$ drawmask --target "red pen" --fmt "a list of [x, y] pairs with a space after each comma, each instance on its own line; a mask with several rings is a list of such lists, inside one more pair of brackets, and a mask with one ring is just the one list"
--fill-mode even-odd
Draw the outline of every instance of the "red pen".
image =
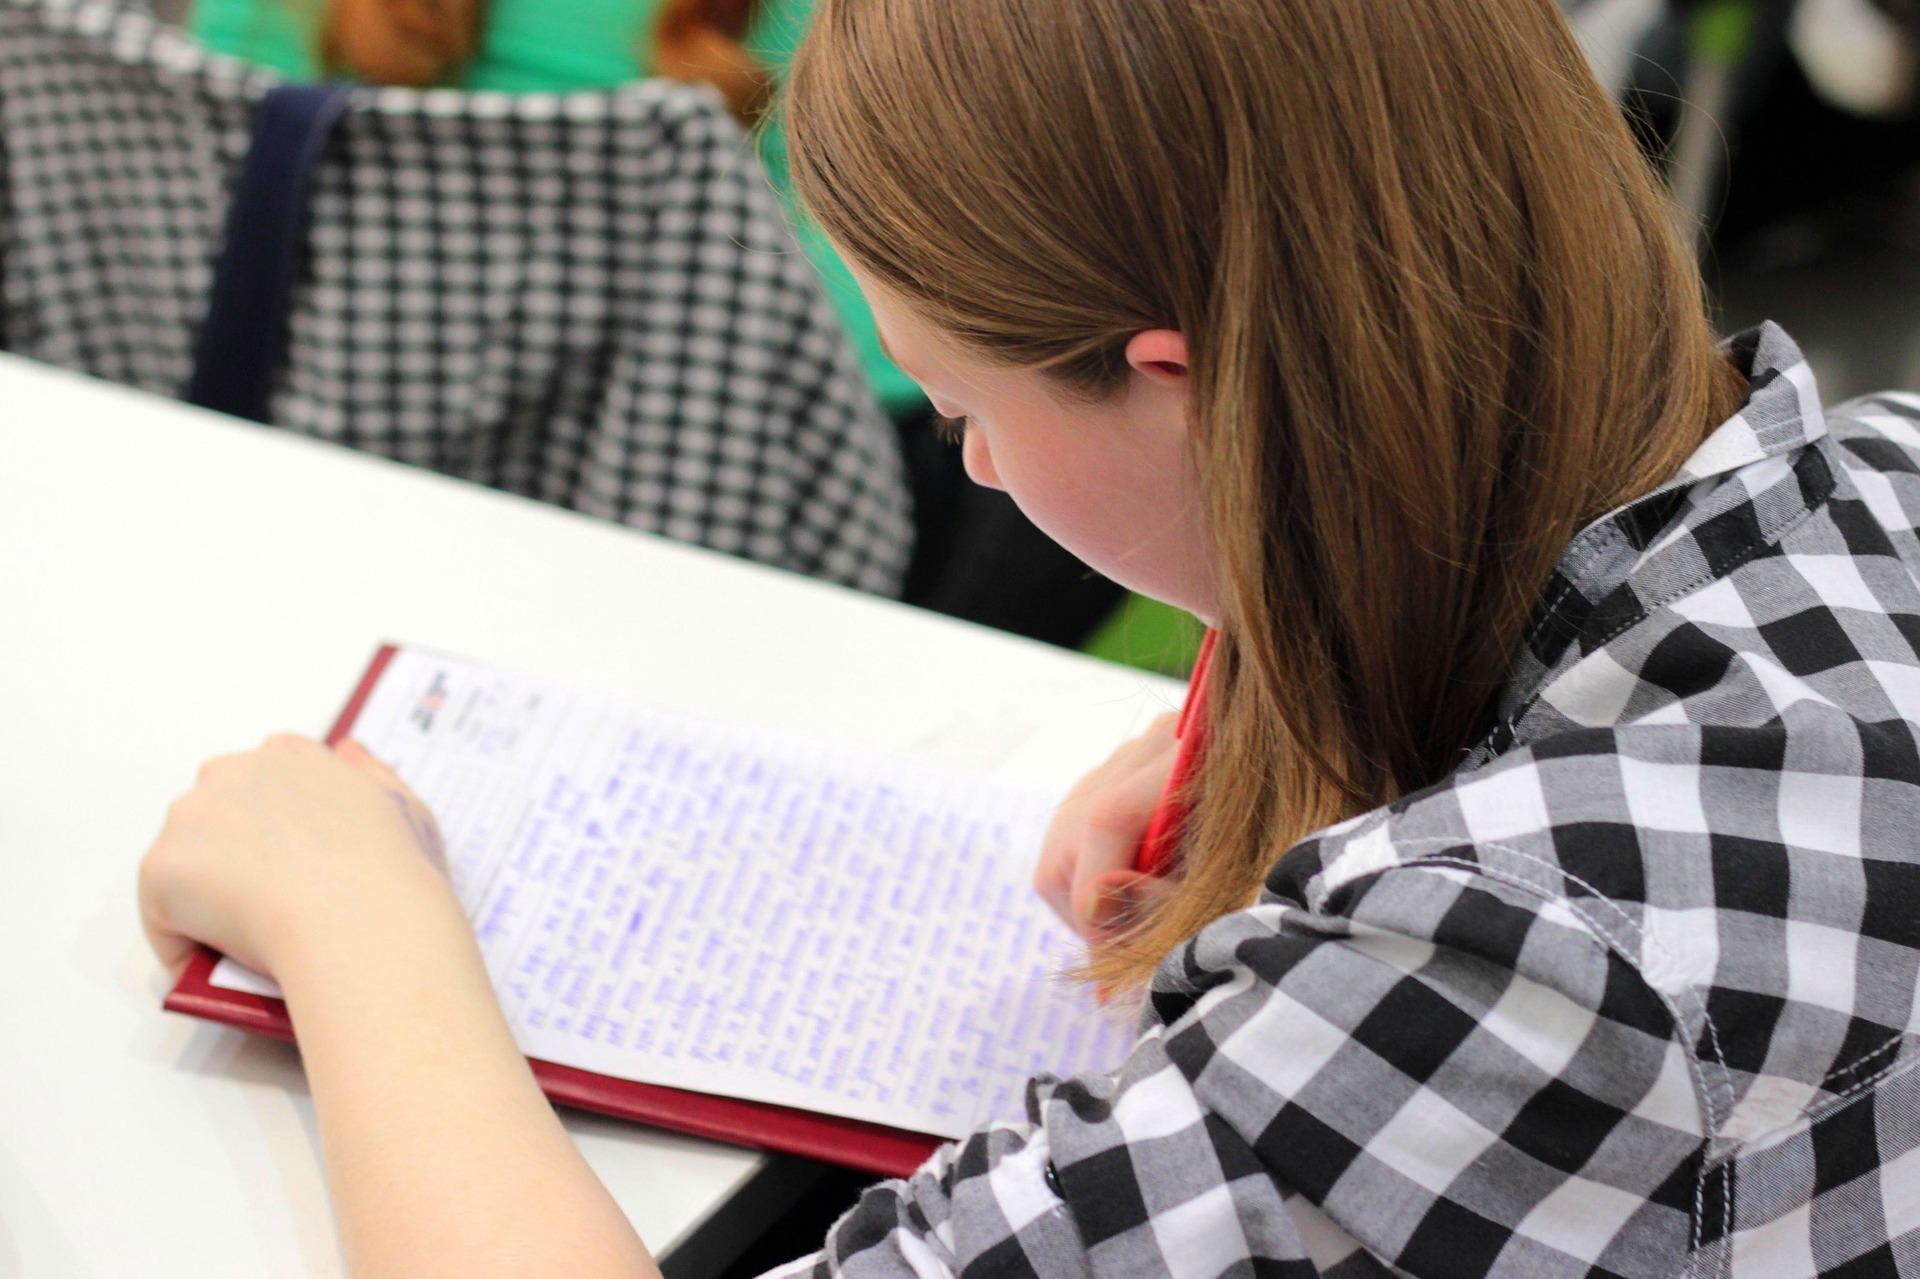
[[1172, 771], [1143, 837], [1136, 860], [1136, 870], [1149, 875], [1162, 875], [1169, 867], [1178, 848], [1188, 811], [1182, 794], [1197, 769], [1204, 746], [1205, 728], [1206, 676], [1218, 632], [1209, 628], [1203, 638], [1190, 679], [1187, 698], [1176, 724], [1178, 747]]

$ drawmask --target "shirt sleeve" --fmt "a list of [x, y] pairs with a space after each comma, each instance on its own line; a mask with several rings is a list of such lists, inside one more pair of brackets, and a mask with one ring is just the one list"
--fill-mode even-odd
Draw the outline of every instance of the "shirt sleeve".
[[1155, 980], [1142, 1039], [1115, 1073], [1033, 1083], [1029, 1125], [991, 1127], [941, 1151], [911, 1179], [877, 1185], [835, 1227], [823, 1252], [775, 1273], [785, 1276], [1083, 1275], [1370, 1274], [1377, 1260], [1414, 1275], [1666, 1274], [1687, 1250], [1702, 1209], [1702, 1127], [1689, 1055], [1667, 1007], [1608, 938], [1607, 922], [1579, 904], [1440, 859], [1387, 869], [1316, 910], [1273, 897], [1217, 922], [1169, 960]]

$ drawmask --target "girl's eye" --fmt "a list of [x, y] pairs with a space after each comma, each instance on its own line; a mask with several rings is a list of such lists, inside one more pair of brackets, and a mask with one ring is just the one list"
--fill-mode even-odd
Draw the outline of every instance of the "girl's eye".
[[934, 422], [934, 429], [938, 438], [947, 444], [959, 445], [964, 442], [968, 418], [963, 416], [955, 417], [936, 415]]

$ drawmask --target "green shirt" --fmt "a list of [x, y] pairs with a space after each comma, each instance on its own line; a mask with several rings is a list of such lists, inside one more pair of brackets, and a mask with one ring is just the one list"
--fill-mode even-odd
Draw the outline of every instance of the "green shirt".
[[[461, 88], [515, 92], [609, 89], [650, 73], [646, 58], [660, 0], [565, 0], [565, 22], [557, 21], [553, 0], [492, 0], [482, 47], [461, 81]], [[881, 351], [873, 317], [851, 276], [812, 220], [793, 202], [784, 132], [775, 120], [759, 134], [759, 151], [770, 181], [788, 208], [800, 243], [814, 265], [883, 407], [898, 418], [925, 405], [919, 389]], [[324, 0], [197, 0], [191, 24], [195, 36], [211, 49], [268, 67], [293, 80], [311, 80], [322, 75], [314, 51]], [[763, 0], [746, 44], [758, 58], [783, 78], [809, 20], [813, 0]]]

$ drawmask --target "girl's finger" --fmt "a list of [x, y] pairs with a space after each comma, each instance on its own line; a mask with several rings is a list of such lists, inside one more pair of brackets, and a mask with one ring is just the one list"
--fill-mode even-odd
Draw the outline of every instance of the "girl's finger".
[[388, 788], [410, 793], [397, 773], [387, 764], [375, 756], [357, 739], [348, 738], [343, 740], [334, 747], [335, 752], [341, 759], [373, 777]]
[[1091, 927], [1096, 933], [1107, 934], [1121, 929], [1133, 918], [1150, 909], [1156, 901], [1172, 890], [1172, 882], [1165, 877], [1146, 874], [1128, 869], [1107, 872], [1096, 877], [1091, 886]]
[[1088, 813], [1074, 865], [1070, 898], [1074, 927], [1084, 935], [1090, 935], [1093, 925], [1093, 882], [1101, 876], [1113, 871], [1131, 871], [1136, 863], [1141, 842], [1165, 787], [1165, 771], [1154, 766], [1137, 769], [1099, 799]]
[[149, 945], [159, 962], [174, 978], [178, 978], [198, 948], [197, 942], [174, 931], [158, 918], [152, 904], [144, 900], [141, 903], [141, 923]]
[[[1176, 714], [1158, 716], [1145, 732], [1119, 746], [1109, 759], [1080, 781], [1060, 806], [1046, 832], [1033, 879], [1034, 890], [1067, 925], [1084, 934], [1087, 923], [1075, 908], [1077, 890], [1083, 890], [1088, 878], [1121, 865], [1130, 866], [1177, 754]], [[1103, 838], [1098, 831], [1110, 822], [1118, 827]]]

